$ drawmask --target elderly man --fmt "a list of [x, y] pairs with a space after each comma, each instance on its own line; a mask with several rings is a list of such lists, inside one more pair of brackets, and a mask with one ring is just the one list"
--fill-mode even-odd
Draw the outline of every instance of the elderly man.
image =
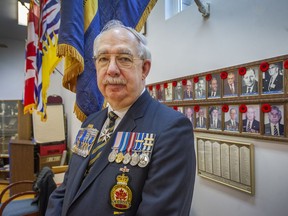
[[[142, 215], [157, 216], [161, 215], [170, 216], [178, 215], [189, 216], [193, 192], [195, 175], [195, 159], [193, 129], [190, 121], [182, 114], [151, 98], [145, 87], [145, 80], [149, 73], [151, 65], [151, 55], [143, 35], [130, 28], [123, 25], [118, 21], [113, 20], [107, 24], [94, 41], [94, 51], [98, 86], [109, 105], [102, 111], [92, 114], [84, 121], [80, 130], [89, 135], [87, 140], [81, 134], [75, 138], [81, 142], [75, 142], [68, 170], [65, 175], [64, 182], [51, 194], [46, 215], [52, 216], [65, 215], [73, 216], [86, 215], [122, 215], [129, 216]], [[87, 146], [86, 150], [81, 146]]]
[[243, 132], [254, 133], [259, 133], [260, 128], [260, 124], [258, 120], [254, 119], [256, 118], [256, 115], [255, 108], [251, 106], [249, 107], [248, 108], [246, 114], [246, 119], [243, 120]]
[[258, 92], [258, 81], [256, 80], [257, 78], [257, 74], [255, 70], [256, 69], [250, 68], [248, 69], [247, 69], [246, 73], [243, 77], [243, 81], [244, 85], [242, 87], [242, 94], [257, 94]]
[[269, 65], [268, 74], [267, 73], [263, 74], [265, 75], [265, 78], [263, 80], [263, 91], [264, 93], [281, 92], [283, 91], [283, 76], [281, 68], [281, 64], [277, 63], [273, 63]]
[[267, 135], [280, 136], [284, 135], [284, 125], [280, 123], [282, 118], [282, 113], [278, 106], [273, 106], [272, 105], [271, 110], [268, 114], [269, 123], [265, 124], [265, 134]]

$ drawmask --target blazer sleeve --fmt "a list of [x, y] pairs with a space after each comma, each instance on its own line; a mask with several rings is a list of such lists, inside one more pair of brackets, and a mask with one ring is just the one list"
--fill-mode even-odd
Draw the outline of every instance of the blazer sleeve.
[[194, 142], [193, 131], [191, 122], [183, 116], [161, 127], [164, 128], [155, 142], [147, 179], [143, 188], [142, 199], [137, 212], [136, 216], [157, 216], [161, 215], [170, 216], [188, 216], [190, 211], [194, 187], [196, 163], [195, 159]]
[[63, 183], [53, 191], [49, 198], [49, 200], [45, 216], [60, 216], [62, 212], [63, 202], [66, 189], [66, 185], [69, 168], [68, 167], [68, 171], [65, 174]]

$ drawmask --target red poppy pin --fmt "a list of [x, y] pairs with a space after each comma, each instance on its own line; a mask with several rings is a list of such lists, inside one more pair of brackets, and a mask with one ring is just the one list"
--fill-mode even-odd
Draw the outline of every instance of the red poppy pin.
[[198, 83], [199, 81], [199, 77], [197, 76], [193, 78], [194, 83]]
[[245, 75], [247, 70], [246, 67], [240, 67], [238, 70], [239, 75], [244, 76]]
[[226, 113], [227, 112], [229, 111], [229, 106], [226, 104], [225, 103], [222, 107], [222, 111]]
[[288, 60], [284, 61], [284, 68], [287, 69], [288, 69]]
[[182, 85], [185, 86], [187, 85], [187, 80], [185, 79], [182, 80]]
[[166, 83], [164, 83], [164, 88], [167, 88], [168, 86], [168, 84]]
[[153, 86], [149, 86], [149, 90], [152, 91], [153, 90]]
[[172, 83], [173, 87], [176, 87], [177, 85], [177, 81], [173, 81]]
[[221, 79], [226, 79], [228, 75], [229, 74], [225, 71], [222, 71], [220, 74]]
[[195, 105], [194, 107], [194, 111], [197, 112], [199, 112], [200, 108], [200, 106], [199, 105]]
[[247, 106], [244, 104], [243, 104], [239, 106], [239, 112], [244, 113], [248, 112], [247, 111]]
[[177, 106], [173, 106], [173, 109], [177, 111], [178, 109], [178, 107]]
[[260, 65], [260, 69], [262, 72], [266, 72], [269, 68], [269, 63], [267, 62], [262, 62]]
[[212, 79], [212, 75], [211, 74], [207, 74], [205, 78], [207, 80], [205, 81], [210, 81]]
[[157, 90], [161, 89], [160, 88], [160, 84], [157, 84], [156, 87]]
[[271, 105], [269, 104], [263, 104], [261, 108], [261, 109], [263, 113], [267, 113], [271, 111]]

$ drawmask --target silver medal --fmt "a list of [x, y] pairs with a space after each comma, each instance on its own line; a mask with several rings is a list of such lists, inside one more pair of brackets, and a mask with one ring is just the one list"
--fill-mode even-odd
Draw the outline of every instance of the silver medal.
[[144, 153], [140, 155], [139, 158], [138, 166], [142, 168], [147, 166], [149, 162], [150, 158], [149, 160], [149, 157], [147, 153]]
[[131, 156], [128, 152], [124, 155], [123, 164], [128, 164], [129, 163], [131, 159]]
[[117, 153], [115, 149], [109, 154], [108, 159], [108, 161], [112, 163], [113, 162], [114, 162], [117, 156]]
[[130, 165], [135, 166], [138, 164], [139, 160], [139, 155], [135, 152], [134, 152], [131, 157]]

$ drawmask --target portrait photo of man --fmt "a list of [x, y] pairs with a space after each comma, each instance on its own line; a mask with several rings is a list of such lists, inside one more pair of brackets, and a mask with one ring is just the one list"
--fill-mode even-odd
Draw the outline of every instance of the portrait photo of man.
[[226, 114], [225, 112], [225, 130], [230, 131], [239, 131], [239, 127], [238, 112], [238, 106], [231, 106], [230, 105], [229, 110]]
[[227, 79], [224, 80], [224, 96], [237, 96], [238, 92], [238, 86], [237, 77], [237, 73], [235, 72], [229, 72], [227, 76]]
[[213, 106], [209, 108], [209, 116], [210, 120], [209, 129], [221, 130], [221, 110], [220, 108], [216, 106]]
[[172, 92], [172, 83], [167, 83], [167, 88], [165, 88], [165, 101], [172, 101], [172, 95], [173, 97]]
[[156, 87], [154, 86], [153, 85], [152, 90], [149, 91], [150, 94], [153, 99], [157, 99]]
[[192, 86], [193, 88], [192, 83], [192, 81], [191, 80], [187, 80], [186, 87], [185, 85], [183, 97], [184, 100], [188, 100], [193, 99], [193, 91]]
[[242, 81], [242, 95], [249, 95], [258, 94], [258, 69], [256, 68], [248, 68], [245, 75], [243, 76]]
[[283, 136], [284, 134], [284, 124], [282, 117], [283, 109], [283, 105], [279, 106], [273, 105], [272, 107], [271, 105], [271, 110], [269, 113], [265, 113], [265, 135], [279, 136]]
[[262, 88], [263, 94], [268, 94], [279, 93], [283, 92], [283, 67], [281, 62], [277, 63], [271, 63], [267, 72], [263, 73]]
[[164, 84], [160, 84], [159, 88], [157, 89], [156, 90], [156, 94], [158, 101], [164, 101], [165, 97]]
[[260, 129], [259, 114], [259, 106], [257, 105], [251, 105], [247, 106], [247, 112], [242, 114], [242, 118], [243, 132], [254, 133], [259, 133]]
[[176, 86], [174, 88], [174, 100], [182, 100], [182, 91], [183, 93], [182, 89], [182, 85], [181, 81], [178, 81]]
[[184, 108], [185, 112], [185, 116], [192, 122], [193, 125], [193, 118], [194, 120], [193, 115], [194, 111], [192, 107], [186, 107]]
[[209, 82], [208, 94], [208, 98], [219, 98], [221, 93], [221, 83], [219, 77], [220, 76], [214, 76]]
[[195, 98], [197, 99], [201, 99], [206, 98], [206, 85], [205, 78], [203, 77], [199, 77], [199, 81], [196, 83], [195, 84]]
[[207, 111], [206, 107], [201, 107], [197, 113], [196, 116], [197, 114], [196, 121], [196, 128], [205, 128], [206, 130], [207, 116], [206, 111]]

